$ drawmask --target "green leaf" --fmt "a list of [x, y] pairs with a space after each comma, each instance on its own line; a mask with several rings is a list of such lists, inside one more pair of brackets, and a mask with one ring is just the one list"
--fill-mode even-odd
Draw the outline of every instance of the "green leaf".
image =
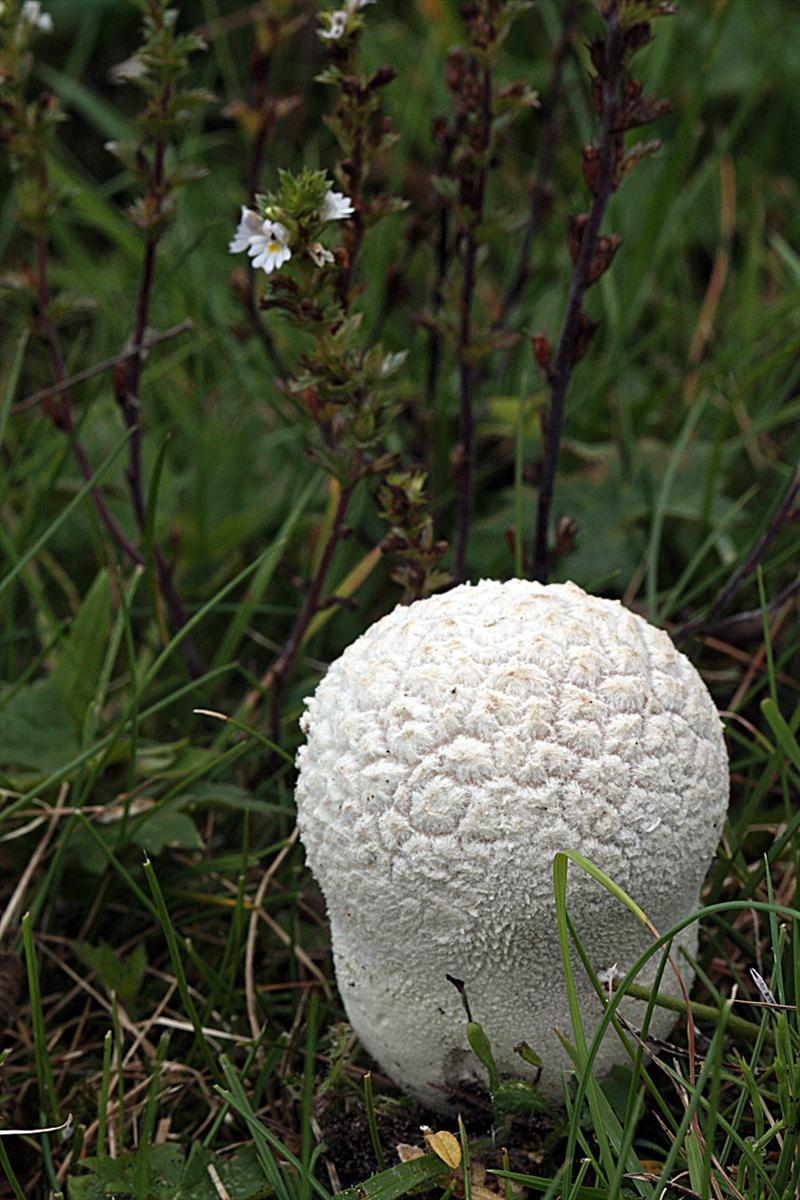
[[510, 1115], [526, 1115], [544, 1112], [548, 1111], [549, 1107], [540, 1096], [535, 1086], [526, 1080], [518, 1079], [501, 1081], [496, 1088], [492, 1089], [491, 1096], [492, 1105], [495, 1111]]
[[93, 702], [103, 664], [105, 649], [109, 638], [111, 619], [111, 590], [108, 572], [103, 568], [95, 579], [61, 647], [61, 657], [51, 677], [79, 735], [83, 731], [87, 711]]
[[[69, 1200], [91, 1200], [113, 1197], [117, 1200], [126, 1200], [134, 1195], [134, 1182], [138, 1152], [128, 1151], [113, 1159], [105, 1155], [84, 1160], [83, 1165], [94, 1173], [95, 1179], [79, 1177], [69, 1179]], [[181, 1148], [172, 1144], [148, 1146], [153, 1181], [147, 1192], [147, 1200], [176, 1200], [184, 1169], [184, 1157]]]
[[220, 1194], [213, 1185], [208, 1169], [211, 1165], [233, 1200], [263, 1200], [271, 1194], [271, 1189], [266, 1181], [255, 1149], [251, 1146], [246, 1146], [231, 1159], [220, 1158], [196, 1143], [191, 1151], [181, 1184], [173, 1200], [218, 1200]]
[[446, 1165], [436, 1154], [428, 1154], [408, 1161], [371, 1177], [360, 1185], [346, 1189], [337, 1195], [336, 1200], [394, 1200], [421, 1186], [432, 1184], [443, 1176], [450, 1173]]
[[192, 818], [186, 813], [163, 808], [155, 810], [131, 830], [130, 841], [140, 846], [148, 855], [157, 856], [167, 847], [192, 850], [202, 849], [202, 842]]
[[[272, 1192], [264, 1178], [255, 1150], [249, 1145], [230, 1158], [222, 1158], [196, 1143], [185, 1163], [183, 1150], [173, 1145], [150, 1146], [150, 1157], [152, 1184], [147, 1190], [147, 1200], [218, 1200], [219, 1194], [208, 1171], [210, 1165], [233, 1200], [265, 1200]], [[86, 1159], [82, 1164], [90, 1173], [70, 1177], [68, 1181], [68, 1200], [106, 1200], [110, 1197], [126, 1200], [134, 1195], [134, 1180], [138, 1154], [128, 1150], [115, 1159], [104, 1156]]]
[[81, 941], [73, 945], [78, 958], [93, 972], [109, 993], [115, 991], [127, 1011], [132, 1009], [142, 982], [147, 964], [146, 952], [143, 944], [139, 943], [127, 958], [122, 958], [111, 946], [104, 942], [97, 948]]
[[800, 746], [790, 727], [783, 717], [773, 699], [768, 698], [762, 701], [761, 708], [763, 714], [768, 722], [777, 742], [789, 761], [793, 763], [796, 769], [800, 770]]
[[[0, 740], [0, 765], [7, 769], [22, 768], [35, 771], [37, 777], [59, 768], [76, 755], [79, 747], [73, 724], [52, 679], [35, 682], [17, 691], [5, 705], [0, 704], [0, 722], [2, 729]], [[9, 690], [6, 685], [0, 692], [0, 696]]]
[[489, 1086], [493, 1094], [499, 1087], [499, 1077], [490, 1042], [482, 1026], [478, 1022], [470, 1021], [467, 1025], [467, 1038], [470, 1046], [474, 1053], [486, 1070], [489, 1078]]

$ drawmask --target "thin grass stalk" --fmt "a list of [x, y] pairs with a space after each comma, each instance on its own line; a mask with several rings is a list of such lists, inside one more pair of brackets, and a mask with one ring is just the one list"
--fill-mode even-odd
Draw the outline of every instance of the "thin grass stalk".
[[101, 1082], [98, 1100], [98, 1123], [96, 1141], [98, 1153], [106, 1154], [107, 1120], [110, 1090], [111, 1065], [114, 1042], [113, 1032], [109, 1030], [104, 1037]]
[[45, 1030], [42, 1002], [30, 914], [25, 912], [21, 920], [22, 935], [28, 982], [35, 1061], [39, 1094], [39, 1103], [42, 1116], [57, 1123], [61, 1123], [61, 1113], [55, 1088]]
[[111, 998], [112, 1029], [114, 1038], [117, 1099], [117, 1127], [116, 1131], [117, 1141], [117, 1154], [121, 1153], [125, 1144], [125, 1120], [126, 1114], [124, 1068], [124, 1048], [123, 1035], [116, 992], [112, 989]]
[[153, 1065], [150, 1083], [138, 1140], [133, 1179], [134, 1189], [134, 1200], [147, 1200], [151, 1194], [152, 1174], [150, 1151], [155, 1129], [161, 1075], [169, 1041], [169, 1035], [165, 1033], [160, 1039]]
[[177, 939], [156, 874], [150, 859], [146, 857], [143, 868], [155, 905], [157, 916], [166, 940], [182, 1003], [195, 1033], [195, 1039], [207, 1067], [215, 1078], [219, 1078], [219, 1067], [207, 1042], [195, 1004], [190, 992]]
[[21, 1187], [13, 1168], [4, 1145], [4, 1139], [0, 1138], [0, 1166], [14, 1194], [15, 1200], [26, 1200], [25, 1194]]
[[385, 1159], [380, 1141], [375, 1112], [371, 1072], [367, 1071], [364, 1076], [363, 1081], [365, 1108], [371, 1142], [377, 1165], [378, 1171], [383, 1171], [386, 1167]]

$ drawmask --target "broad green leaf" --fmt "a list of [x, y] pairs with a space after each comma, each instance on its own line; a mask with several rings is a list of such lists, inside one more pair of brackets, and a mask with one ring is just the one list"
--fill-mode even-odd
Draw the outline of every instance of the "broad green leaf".
[[157, 856], [167, 847], [193, 850], [202, 849], [202, 843], [193, 820], [188, 814], [170, 809], [155, 810], [131, 830], [130, 841], [138, 845], [150, 855]]
[[15, 767], [36, 772], [37, 777], [58, 769], [78, 752], [79, 746], [74, 726], [52, 678], [38, 681], [18, 690], [5, 706], [0, 705], [0, 766], [13, 775]]
[[[134, 1195], [134, 1180], [138, 1152], [128, 1151], [113, 1159], [105, 1155], [84, 1160], [83, 1165], [96, 1175], [95, 1181], [101, 1188], [93, 1190], [84, 1186], [86, 1181], [80, 1177], [69, 1181], [69, 1200], [94, 1200], [101, 1197], [113, 1197], [117, 1200], [126, 1200]], [[180, 1147], [170, 1144], [148, 1146], [153, 1182], [148, 1190], [147, 1200], [175, 1200], [184, 1170], [184, 1156]]]
[[83, 730], [87, 711], [95, 696], [111, 626], [111, 590], [108, 572], [103, 568], [95, 579], [62, 645], [60, 658], [52, 677], [55, 685], [79, 735]]
[[252, 1146], [246, 1146], [228, 1159], [214, 1154], [195, 1143], [189, 1156], [181, 1183], [173, 1200], [219, 1200], [219, 1192], [213, 1185], [209, 1167], [216, 1173], [232, 1200], [263, 1200], [273, 1193], [265, 1178], [255, 1150]]

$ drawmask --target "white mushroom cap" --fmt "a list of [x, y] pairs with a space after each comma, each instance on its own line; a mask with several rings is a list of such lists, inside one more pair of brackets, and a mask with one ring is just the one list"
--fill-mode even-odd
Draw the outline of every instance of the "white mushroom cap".
[[[524, 1039], [544, 1061], [540, 1090], [545, 1097], [560, 1098], [562, 1072], [571, 1065], [553, 1030], [571, 1032], [555, 918], [551, 861], [558, 850], [577, 849], [624, 887], [661, 932], [692, 912], [721, 831], [728, 801], [728, 769], [720, 718], [699, 674], [668, 636], [614, 601], [589, 596], [573, 584], [547, 586], [516, 580], [465, 585], [396, 610], [375, 623], [331, 665], [300, 721], [308, 742], [299, 752], [298, 821], [308, 860], [328, 902], [338, 985], [351, 1025], [383, 1070], [411, 1094], [432, 1107], [447, 1108], [449, 1090], [485, 1076], [468, 1046], [462, 1002], [445, 975], [463, 979], [474, 1016], [487, 1032], [501, 1073], [518, 1076], [530, 1071], [512, 1048]], [[649, 941], [636, 918], [581, 871], [570, 868], [568, 908], [596, 971], [629, 968]], [[591, 1034], [602, 1008], [578, 961], [575, 980], [587, 1030]], [[627, 1057], [618, 1039], [610, 1032], [595, 1064], [601, 1073]], [[664, 1035], [675, 1018], [657, 1011], [650, 1031]], [[679, 940], [691, 954], [697, 946], [694, 925]], [[668, 967], [660, 987], [675, 993], [677, 983]], [[641, 1022], [642, 1009], [626, 1000], [630, 1019]]]

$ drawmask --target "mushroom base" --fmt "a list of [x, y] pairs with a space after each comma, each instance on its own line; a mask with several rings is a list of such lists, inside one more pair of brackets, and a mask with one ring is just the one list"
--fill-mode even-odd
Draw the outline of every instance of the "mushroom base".
[[[559, 963], [557, 939], [531, 938], [526, 962], [518, 952], [514, 971], [506, 972], [491, 962], [478, 970], [469, 954], [460, 955], [458, 945], [441, 946], [439, 953], [427, 953], [423, 975], [416, 960], [411, 984], [408, 962], [389, 954], [364, 962], [363, 941], [335, 922], [332, 929], [336, 976], [348, 1020], [365, 1048], [389, 1077], [425, 1107], [443, 1112], [456, 1111], [458, 1090], [489, 1087], [485, 1070], [469, 1046], [466, 1035], [467, 1019], [461, 998], [446, 975], [463, 980], [473, 1019], [481, 1024], [487, 1034], [501, 1078], [536, 1078], [536, 1072], [514, 1049], [524, 1040], [543, 1061], [536, 1089], [549, 1103], [561, 1103], [565, 1076], [572, 1065], [554, 1030], [574, 1041], [563, 974], [542, 971], [542, 963]], [[604, 1010], [579, 959], [573, 955], [573, 971], [586, 1039], [590, 1043]], [[611, 967], [621, 977], [648, 943], [633, 928], [626, 942], [609, 961], [592, 963], [606, 980]], [[631, 1061], [617, 1033], [608, 1029], [594, 1063], [594, 1074], [602, 1079], [615, 1065]], [[693, 957], [697, 946], [697, 927], [691, 926], [673, 944], [673, 961], [678, 961], [685, 987], [690, 988], [695, 974], [678, 953], [680, 945]], [[649, 1028], [650, 1035], [664, 1039], [676, 1023], [675, 1012], [654, 1008]], [[619, 1011], [637, 1031], [644, 1022], [646, 1003], [625, 998]], [[660, 992], [680, 998], [681, 993], [672, 967], [668, 963], [659, 985]], [[636, 979], [640, 986], [650, 986], [658, 970], [659, 956], [655, 955]]]

